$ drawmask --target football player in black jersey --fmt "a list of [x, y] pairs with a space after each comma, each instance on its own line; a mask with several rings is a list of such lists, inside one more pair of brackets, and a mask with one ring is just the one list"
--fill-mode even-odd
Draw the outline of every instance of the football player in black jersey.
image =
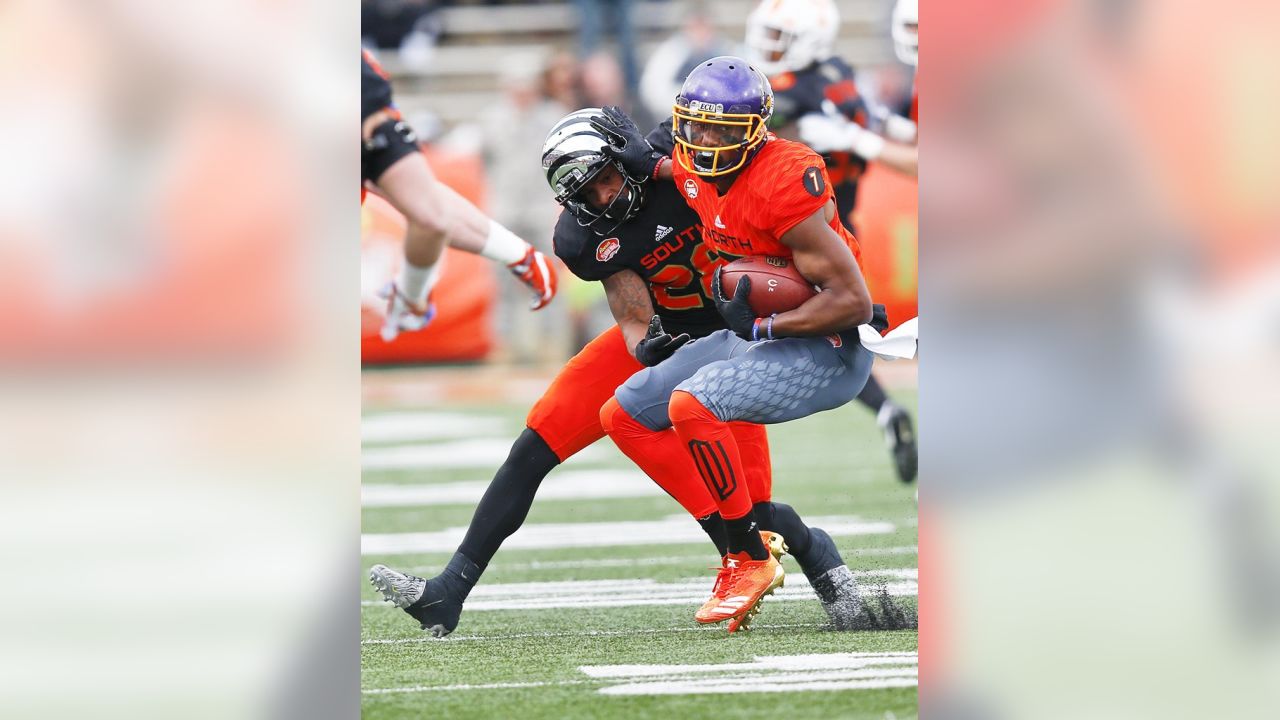
[[403, 264], [397, 280], [389, 287], [387, 312], [381, 335], [388, 343], [401, 332], [422, 329], [435, 315], [429, 295], [440, 274], [440, 258], [446, 245], [502, 262], [535, 293], [530, 309], [538, 310], [550, 302], [556, 291], [555, 269], [542, 253], [481, 212], [467, 200], [436, 179], [420, 153], [414, 131], [404, 121], [394, 105], [388, 77], [368, 50], [362, 50], [362, 175], [361, 198], [363, 203], [366, 189], [373, 189], [405, 217], [407, 223]]
[[[589, 121], [601, 110], [591, 107], [568, 115], [553, 128], [544, 147], [543, 167], [558, 202], [565, 208], [555, 228], [555, 252], [579, 278], [602, 281], [617, 324], [600, 335], [568, 362], [528, 415], [526, 426], [477, 507], [467, 534], [443, 572], [426, 580], [376, 564], [369, 573], [375, 588], [438, 637], [456, 628], [464, 601], [502, 542], [522, 525], [542, 479], [560, 463], [605, 435], [600, 409], [613, 400], [615, 389], [640, 369], [660, 363], [687, 342], [726, 327], [711, 298], [710, 284], [719, 261], [703, 247], [698, 217], [671, 183], [653, 183], [628, 177], [617, 162], [603, 153], [607, 140]], [[738, 442], [758, 524], [772, 549], [778, 555], [784, 538], [837, 629], [884, 627], [892, 618], [876, 618], [872, 607], [861, 603], [853, 577], [826, 531], [807, 527], [791, 507], [771, 501], [771, 469], [764, 427], [742, 423], [732, 429]], [[676, 438], [672, 451], [631, 458], [698, 521], [723, 557], [727, 549], [727, 533], [708, 489], [701, 483], [687, 453]], [[651, 143], [670, 152], [673, 143], [669, 123], [649, 135]]]
[[[833, 0], [763, 0], [748, 17], [746, 41], [750, 61], [768, 76], [774, 93], [774, 107], [769, 128], [781, 136], [810, 142], [798, 132], [801, 118], [829, 115], [839, 116], [844, 126], [858, 129], [868, 123], [868, 110], [855, 85], [853, 68], [831, 53], [840, 17]], [[917, 475], [918, 463], [914, 430], [910, 414], [889, 399], [873, 373], [857, 399], [876, 414], [900, 480], [911, 483]], [[846, 228], [857, 235], [851, 219], [857, 196], [857, 181], [866, 168], [866, 159], [875, 157], [868, 145], [884, 144], [882, 137], [864, 130], [866, 139], [861, 148], [857, 144], [845, 145], [843, 150], [823, 154], [835, 193], [838, 214]]]

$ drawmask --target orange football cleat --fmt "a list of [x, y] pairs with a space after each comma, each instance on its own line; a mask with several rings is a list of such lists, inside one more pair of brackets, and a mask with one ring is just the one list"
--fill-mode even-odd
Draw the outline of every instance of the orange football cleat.
[[557, 287], [557, 278], [555, 269], [545, 255], [530, 246], [521, 260], [508, 266], [512, 273], [522, 282], [530, 287], [534, 294], [533, 300], [530, 306], [531, 310], [537, 310], [546, 306], [554, 298]]
[[[724, 618], [715, 618], [713, 614], [719, 604], [728, 597], [728, 593], [730, 569], [727, 564], [728, 558], [722, 558], [722, 565], [718, 570], [711, 597], [705, 602], [695, 614], [695, 620], [701, 623], [709, 623], [720, 622]], [[788, 548], [782, 536], [771, 531], [760, 531], [762, 541], [773, 557], [780, 560], [783, 554], [787, 552]]]
[[763, 597], [784, 584], [785, 572], [777, 559], [771, 555], [763, 560], [752, 560], [746, 552], [725, 555], [723, 571], [727, 573], [726, 579], [718, 576], [712, 599], [718, 602], [709, 608], [711, 600], [694, 616], [697, 621], [703, 623], [712, 623], [730, 620], [729, 631], [734, 632], [745, 627], [759, 610], [759, 606]]
[[710, 598], [703, 604], [695, 614], [695, 620], [700, 623], [713, 623], [722, 621], [724, 617], [719, 617], [715, 614], [718, 607], [728, 596], [729, 582], [731, 572], [727, 555], [722, 561], [722, 565], [718, 572]]

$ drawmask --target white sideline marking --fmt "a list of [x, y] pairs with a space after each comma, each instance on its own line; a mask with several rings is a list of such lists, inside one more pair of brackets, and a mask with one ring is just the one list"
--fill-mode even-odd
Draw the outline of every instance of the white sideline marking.
[[[627, 579], [481, 584], [474, 588], [464, 607], [469, 611], [565, 609], [570, 608], [603, 608], [668, 605], [700, 605], [709, 593], [713, 580], [709, 577], [661, 583], [648, 579]], [[860, 571], [853, 574], [860, 579], [891, 578], [885, 585], [889, 594], [895, 596], [914, 596], [918, 593], [916, 568], [890, 570]], [[815, 596], [807, 580], [802, 573], [797, 572], [790, 575], [786, 586], [775, 591], [770, 600], [791, 601], [815, 600]], [[379, 600], [362, 600], [362, 606], [382, 606], [392, 609], [396, 607]]]
[[[364, 448], [361, 457], [363, 470], [402, 470], [460, 468], [486, 468], [495, 469], [507, 458], [514, 437], [484, 437], [446, 442]], [[602, 449], [592, 446], [576, 454], [569, 462], [590, 462], [607, 456]]]
[[[707, 537], [700, 527], [687, 516], [676, 516], [657, 521], [526, 524], [502, 544], [504, 548], [545, 549], [697, 543], [706, 542]], [[449, 552], [460, 543], [466, 532], [466, 527], [455, 527], [437, 532], [377, 534], [361, 534], [361, 551], [363, 555], [391, 555], [433, 552]], [[821, 527], [834, 537], [891, 533], [896, 527], [888, 521], [864, 521], [854, 516], [807, 517], [808, 524]]]
[[593, 679], [620, 680], [622, 684], [600, 688], [600, 694], [622, 695], [723, 694], [753, 692], [784, 692], [901, 687], [915, 687], [918, 683], [918, 660], [915, 652], [888, 652], [884, 653], [844, 653], [768, 656], [756, 657], [753, 662], [679, 665], [674, 664], [581, 666], [579, 670]]
[[440, 439], [472, 438], [478, 436], [502, 434], [506, 425], [499, 417], [467, 415], [456, 413], [422, 412], [396, 412], [365, 415], [361, 423], [362, 442], [386, 443]]
[[[651, 480], [638, 470], [584, 470], [555, 471], [543, 481], [537, 493], [537, 500], [568, 500], [665, 496], [664, 492]], [[453, 504], [474, 504], [480, 500], [490, 483], [485, 481], [432, 484], [365, 484], [361, 490], [361, 505], [367, 508], [448, 505]]]

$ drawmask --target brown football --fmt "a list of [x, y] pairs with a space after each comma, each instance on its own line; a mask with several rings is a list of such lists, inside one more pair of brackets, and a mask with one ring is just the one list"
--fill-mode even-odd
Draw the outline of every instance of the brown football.
[[724, 265], [721, 277], [722, 291], [726, 297], [733, 297], [740, 277], [744, 275], [751, 277], [751, 290], [748, 299], [752, 309], [760, 318], [794, 309], [810, 298], [817, 294], [817, 290], [799, 273], [791, 259], [771, 256], [749, 256]]

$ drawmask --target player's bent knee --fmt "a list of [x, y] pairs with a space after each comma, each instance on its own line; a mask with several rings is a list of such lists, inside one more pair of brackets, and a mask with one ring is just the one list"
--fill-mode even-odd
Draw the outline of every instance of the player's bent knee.
[[617, 414], [625, 412], [620, 405], [615, 397], [610, 397], [606, 403], [601, 407], [599, 416], [602, 429], [607, 434], [612, 434], [616, 426]]
[[705, 405], [690, 393], [682, 390], [678, 390], [672, 393], [668, 408], [668, 413], [673, 424], [677, 425], [689, 421], [715, 421], [719, 420]]
[[667, 415], [665, 389], [660, 378], [649, 368], [634, 375], [615, 391], [614, 398], [623, 412], [640, 424], [652, 431], [666, 430], [671, 425]]

